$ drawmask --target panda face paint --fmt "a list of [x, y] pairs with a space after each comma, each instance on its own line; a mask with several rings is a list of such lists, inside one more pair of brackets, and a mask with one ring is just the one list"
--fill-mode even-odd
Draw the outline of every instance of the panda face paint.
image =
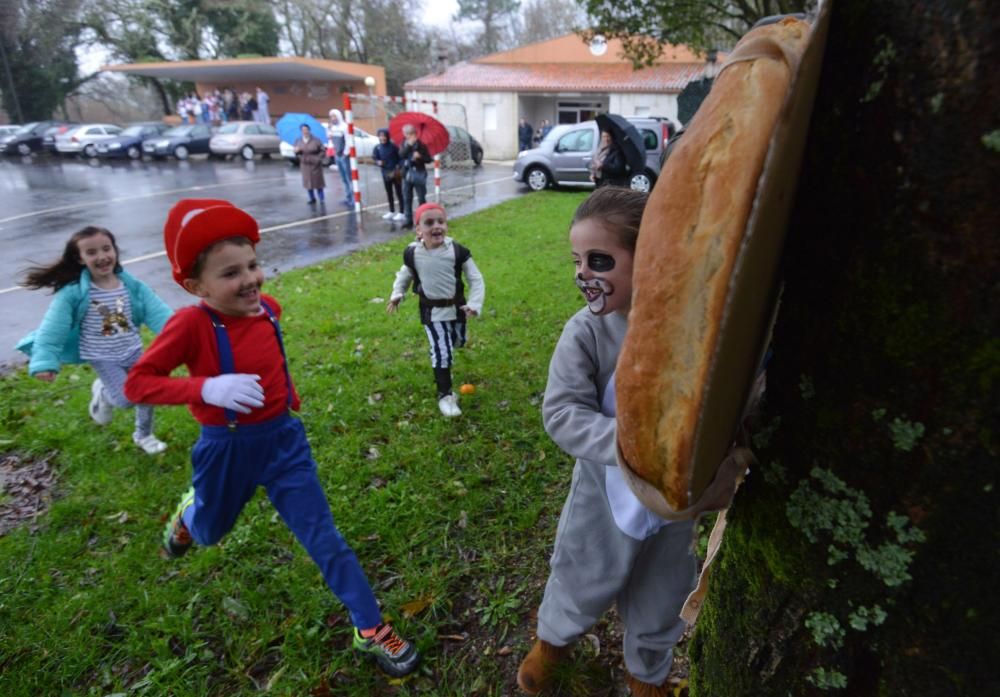
[[583, 295], [591, 312], [596, 315], [604, 315], [613, 312], [627, 312], [631, 304], [633, 253], [620, 245], [616, 235], [609, 233], [600, 222], [593, 219], [585, 219], [575, 224], [570, 231], [572, 254], [577, 272], [575, 282]]

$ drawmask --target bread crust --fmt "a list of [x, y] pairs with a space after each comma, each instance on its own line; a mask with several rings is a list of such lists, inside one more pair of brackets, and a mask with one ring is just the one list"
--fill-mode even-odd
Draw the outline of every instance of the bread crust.
[[736, 46], [660, 177], [645, 209], [636, 250], [629, 326], [616, 370], [618, 446], [626, 465], [661, 492], [668, 504], [678, 510], [690, 507], [692, 451], [732, 273], [742, 242], [771, 137], [809, 36], [809, 24], [790, 18], [752, 30]]

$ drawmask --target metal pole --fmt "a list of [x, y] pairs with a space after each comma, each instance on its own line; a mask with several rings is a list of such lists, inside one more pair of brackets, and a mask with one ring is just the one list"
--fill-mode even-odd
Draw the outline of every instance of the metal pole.
[[361, 197], [358, 166], [357, 163], [356, 146], [352, 106], [350, 95], [345, 93], [343, 99], [344, 110], [344, 115], [347, 126], [347, 145], [350, 164], [352, 185], [354, 202], [354, 209], [356, 213], [361, 213]]

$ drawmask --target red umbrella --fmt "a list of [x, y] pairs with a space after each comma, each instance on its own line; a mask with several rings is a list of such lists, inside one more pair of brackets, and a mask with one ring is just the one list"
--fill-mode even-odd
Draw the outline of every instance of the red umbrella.
[[404, 125], [414, 125], [418, 138], [428, 149], [431, 155], [436, 155], [446, 150], [450, 141], [450, 137], [446, 127], [432, 115], [418, 112], [401, 112], [390, 120], [389, 127], [391, 140], [401, 144], [404, 139], [402, 130]]

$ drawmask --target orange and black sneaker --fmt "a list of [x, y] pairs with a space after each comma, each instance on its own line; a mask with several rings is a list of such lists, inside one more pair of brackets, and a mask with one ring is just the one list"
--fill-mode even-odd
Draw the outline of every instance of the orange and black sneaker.
[[177, 558], [183, 556], [193, 544], [193, 540], [189, 530], [183, 521], [183, 512], [194, 503], [194, 490], [192, 486], [185, 494], [165, 527], [162, 540], [162, 546], [167, 556], [171, 558]]
[[393, 677], [402, 677], [414, 671], [419, 664], [420, 656], [415, 647], [409, 642], [400, 637], [390, 624], [384, 623], [376, 627], [374, 635], [367, 637], [363, 637], [358, 629], [354, 629], [353, 646], [354, 650], [374, 660], [383, 671]]

